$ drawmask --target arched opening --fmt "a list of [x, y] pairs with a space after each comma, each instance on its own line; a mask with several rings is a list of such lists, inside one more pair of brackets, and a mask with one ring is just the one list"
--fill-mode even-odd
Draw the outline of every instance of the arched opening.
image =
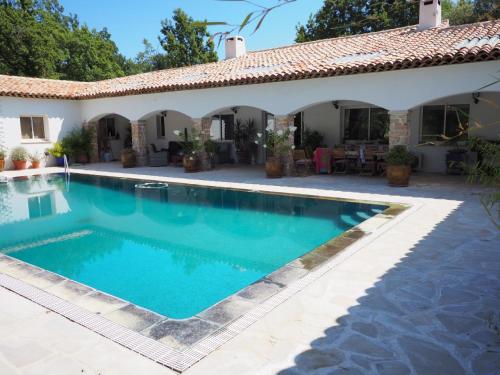
[[89, 123], [95, 124], [97, 148], [97, 157], [99, 162], [109, 162], [119, 160], [121, 153], [124, 148], [130, 148], [132, 143], [130, 121], [129, 119], [121, 115], [113, 113], [108, 114], [104, 114], [93, 118]]
[[265, 161], [265, 151], [262, 146], [263, 138], [259, 142], [257, 135], [259, 133], [265, 135], [265, 131], [268, 121], [273, 118], [272, 114], [260, 108], [250, 106], [238, 105], [224, 107], [213, 111], [203, 116], [210, 119], [210, 139], [216, 144], [217, 152], [217, 164], [239, 164], [246, 165], [263, 164]]
[[304, 148], [309, 157], [315, 148], [322, 146], [332, 148], [337, 145], [350, 144], [388, 144], [389, 118], [388, 110], [366, 102], [347, 100], [331, 100], [302, 107], [293, 112], [294, 124], [297, 129], [294, 135], [294, 143], [296, 148]]
[[164, 166], [170, 164], [180, 166], [182, 161], [182, 138], [173, 133], [180, 130], [181, 134], [186, 134], [192, 131], [194, 123], [191, 117], [181, 112], [175, 110], [163, 109], [143, 115], [139, 120], [145, 122], [146, 137], [148, 156], [148, 166]]
[[[447, 171], [447, 159], [455, 157], [449, 153], [460, 154], [459, 150], [463, 150], [461, 156], [474, 159], [474, 155], [466, 155], [466, 140], [473, 136], [499, 143], [500, 115], [499, 117], [500, 92], [470, 92], [461, 94], [433, 99], [422, 103], [409, 110], [408, 121], [410, 128], [410, 147], [420, 158], [421, 170], [428, 172], [436, 172], [443, 173]], [[457, 161], [456, 165], [464, 165]]]

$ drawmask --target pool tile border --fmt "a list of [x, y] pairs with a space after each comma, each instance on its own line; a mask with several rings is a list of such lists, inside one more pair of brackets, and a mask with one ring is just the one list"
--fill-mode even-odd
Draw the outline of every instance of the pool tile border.
[[[30, 265], [7, 255], [0, 255], [0, 285], [142, 355], [178, 372], [184, 371], [259, 320], [269, 312], [330, 270], [337, 264], [345, 249], [375, 233], [402, 213], [418, 207], [396, 203], [376, 202], [366, 202], [387, 205], [388, 208], [304, 255], [189, 319], [178, 320], [165, 317], [110, 295], [104, 293], [35, 266]], [[134, 309], [137, 315], [145, 315], [152, 314], [157, 317], [150, 325], [134, 330], [126, 327], [124, 322], [117, 318], [113, 322], [113, 314], [127, 307]], [[150, 336], [153, 331], [163, 331], [160, 327], [171, 327], [169, 334]], [[101, 315], [99, 306], [104, 307], [108, 304], [115, 306]], [[68, 301], [62, 298], [76, 292], [76, 301]], [[49, 283], [45, 286], [36, 281], [41, 279]], [[316, 199], [335, 199], [316, 195]], [[315, 197], [304, 194], [287, 194], [292, 195]], [[193, 326], [202, 332], [192, 332]], [[178, 336], [172, 335], [172, 329]], [[352, 202], [364, 202], [358, 200]]]

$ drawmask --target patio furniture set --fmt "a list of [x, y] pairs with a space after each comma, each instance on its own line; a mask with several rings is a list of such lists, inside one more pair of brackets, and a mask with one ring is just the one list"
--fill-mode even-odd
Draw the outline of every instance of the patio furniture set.
[[294, 150], [293, 157], [296, 171], [298, 175], [307, 175], [314, 171], [317, 174], [342, 174], [379, 175], [385, 175], [386, 165], [385, 159], [389, 150], [388, 145], [368, 144], [346, 144], [344, 145], [337, 145], [332, 148], [321, 147], [316, 149], [313, 154], [311, 159], [307, 158], [304, 150]]

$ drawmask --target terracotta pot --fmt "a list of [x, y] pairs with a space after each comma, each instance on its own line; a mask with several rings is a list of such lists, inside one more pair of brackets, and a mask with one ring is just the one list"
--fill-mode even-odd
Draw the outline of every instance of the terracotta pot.
[[81, 164], [85, 164], [89, 162], [88, 157], [89, 156], [85, 153], [78, 153], [76, 157], [76, 162]]
[[183, 161], [183, 165], [186, 173], [200, 172], [200, 159], [196, 157], [188, 157], [184, 156]]
[[32, 161], [31, 164], [31, 168], [36, 169], [38, 169], [40, 166], [40, 161]]
[[279, 157], [269, 157], [267, 160], [265, 165], [266, 175], [269, 178], [281, 178], [283, 174], [283, 168], [281, 160]]
[[27, 163], [27, 161], [25, 160], [15, 160], [11, 161], [13, 162], [15, 170], [21, 170], [26, 169]]
[[132, 150], [123, 150], [121, 154], [121, 160], [123, 168], [131, 168], [136, 166], [137, 162], [136, 153]]
[[5, 161], [4, 159], [0, 159], [0, 172], [4, 170], [5, 166]]
[[390, 186], [399, 187], [404, 187], [408, 186], [411, 174], [411, 166], [407, 165], [387, 165], [387, 169], [386, 171], [388, 182]]

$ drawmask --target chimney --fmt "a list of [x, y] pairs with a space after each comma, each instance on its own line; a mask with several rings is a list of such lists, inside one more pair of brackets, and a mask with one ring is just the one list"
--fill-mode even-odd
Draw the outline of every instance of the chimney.
[[440, 26], [442, 22], [441, 17], [441, 0], [420, 0], [419, 15], [419, 22], [418, 29], [422, 30], [426, 29]]
[[226, 38], [225, 43], [225, 60], [238, 57], [242, 56], [246, 54], [245, 39], [241, 36], [234, 36]]

